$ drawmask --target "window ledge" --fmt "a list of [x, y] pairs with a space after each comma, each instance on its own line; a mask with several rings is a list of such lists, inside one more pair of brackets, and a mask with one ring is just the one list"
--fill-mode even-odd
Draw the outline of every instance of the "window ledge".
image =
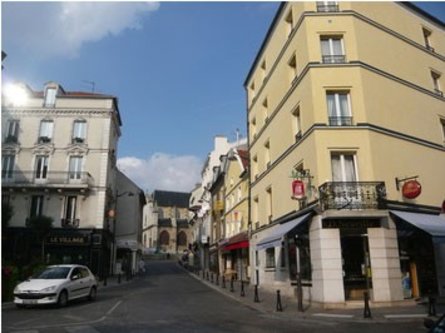
[[275, 272], [276, 270], [276, 268], [274, 267], [266, 267], [265, 270], [265, 272]]

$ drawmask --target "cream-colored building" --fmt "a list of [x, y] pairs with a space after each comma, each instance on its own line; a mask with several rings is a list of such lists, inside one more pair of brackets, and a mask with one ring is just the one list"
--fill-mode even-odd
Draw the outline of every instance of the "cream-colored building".
[[[302, 287], [305, 300], [326, 305], [341, 304], [348, 300], [361, 299], [367, 290], [373, 302], [389, 302], [430, 293], [445, 294], [444, 250], [445, 220], [438, 215], [445, 196], [445, 61], [445, 24], [410, 4], [385, 2], [291, 2], [281, 4], [246, 79], [251, 191], [250, 202], [252, 282], [264, 288], [279, 289], [292, 295], [297, 294], [297, 285]], [[293, 180], [300, 180], [305, 190], [292, 196], [291, 185]], [[421, 193], [416, 193], [421, 183]]]
[[26, 264], [30, 259], [28, 253], [37, 253], [31, 240], [27, 223], [30, 218], [41, 215], [49, 216], [54, 220], [53, 229], [45, 243], [45, 260], [50, 263], [79, 263], [88, 265], [94, 273], [103, 276], [111, 272], [114, 242], [112, 234], [112, 218], [108, 213], [114, 206], [115, 199], [116, 153], [121, 124], [117, 98], [113, 96], [91, 93], [65, 91], [58, 83], [50, 82], [44, 86], [44, 91], [34, 91], [23, 83], [4, 87], [2, 105], [2, 195], [3, 203], [9, 203], [13, 208], [14, 213], [9, 223], [7, 243], [3, 244], [3, 255], [18, 263]]

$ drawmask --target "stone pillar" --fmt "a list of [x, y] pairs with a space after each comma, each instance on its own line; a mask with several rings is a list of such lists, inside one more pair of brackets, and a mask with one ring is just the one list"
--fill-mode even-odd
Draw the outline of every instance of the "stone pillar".
[[339, 229], [322, 229], [322, 221], [321, 216], [316, 216], [311, 220], [310, 233], [310, 244], [312, 268], [312, 300], [316, 302], [327, 303], [343, 303], [345, 300], [342, 267], [342, 262], [340, 236]]
[[401, 273], [399, 253], [398, 249], [397, 232], [392, 222], [390, 222], [390, 229], [382, 228], [368, 228], [368, 236], [370, 256], [372, 276], [372, 291], [371, 300], [375, 302], [386, 302], [403, 300], [403, 292], [401, 280]]

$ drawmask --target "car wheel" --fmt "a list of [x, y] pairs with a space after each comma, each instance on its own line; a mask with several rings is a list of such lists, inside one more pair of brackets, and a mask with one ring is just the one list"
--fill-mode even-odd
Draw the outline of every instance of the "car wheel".
[[67, 305], [68, 301], [68, 295], [66, 290], [62, 290], [59, 295], [58, 301], [57, 303], [59, 307], [65, 307]]
[[92, 286], [90, 290], [90, 292], [88, 298], [89, 301], [94, 301], [96, 299], [97, 295], [97, 290], [95, 286]]

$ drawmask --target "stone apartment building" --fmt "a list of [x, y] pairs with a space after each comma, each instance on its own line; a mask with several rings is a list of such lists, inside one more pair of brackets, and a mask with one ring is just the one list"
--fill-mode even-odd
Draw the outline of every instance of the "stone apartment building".
[[53, 218], [53, 227], [45, 242], [44, 256], [47, 263], [81, 263], [89, 266], [95, 274], [103, 276], [111, 272], [114, 244], [109, 213], [115, 199], [116, 150], [122, 124], [116, 96], [93, 93], [65, 91], [61, 85], [55, 82], [48, 82], [42, 91], [35, 91], [23, 84], [17, 84], [4, 89], [2, 103], [2, 202], [13, 207], [13, 214], [4, 233], [3, 258], [21, 264], [25, 264], [32, 260], [32, 256], [40, 253], [40, 247], [34, 242], [27, 224], [30, 218], [43, 215]]
[[[289, 2], [281, 4], [246, 78], [248, 130], [250, 167], [250, 245], [251, 281], [264, 288], [304, 297], [305, 301], [332, 306], [363, 298], [368, 291], [372, 302], [392, 302], [428, 294], [445, 294], [445, 220], [439, 215], [445, 198], [445, 99], [443, 94], [445, 66], [445, 36], [444, 23], [408, 3], [377, 2]], [[404, 277], [410, 277], [409, 287], [401, 288]]]

